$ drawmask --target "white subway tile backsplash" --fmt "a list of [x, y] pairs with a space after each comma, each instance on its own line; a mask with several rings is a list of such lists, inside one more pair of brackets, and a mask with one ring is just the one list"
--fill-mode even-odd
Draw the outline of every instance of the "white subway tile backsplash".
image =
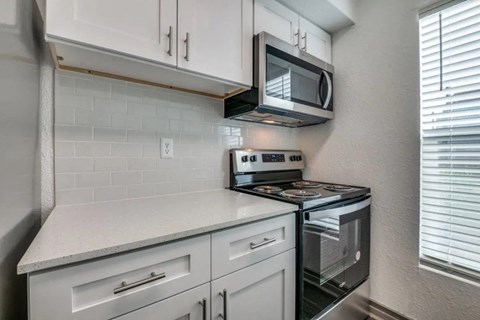
[[142, 121], [143, 117], [139, 115], [123, 114], [118, 113], [120, 114], [112, 114], [111, 116], [112, 120], [112, 128], [129, 129], [136, 129], [138, 130], [142, 128]]
[[[56, 125], [55, 130], [56, 192], [58, 205], [122, 199], [222, 188], [228, 185], [228, 149], [234, 147], [277, 148], [298, 148], [297, 130], [244, 123], [223, 118], [223, 101], [121, 81], [57, 70], [55, 99]], [[160, 159], [160, 138], [173, 138], [175, 159]]]
[[150, 132], [138, 130], [128, 130], [128, 137], [127, 141], [133, 143], [156, 143], [157, 141], [157, 134], [154, 132]]
[[170, 127], [169, 126], [169, 120], [167, 119], [160, 119], [154, 118], [148, 117], [150, 118], [144, 118], [143, 121], [143, 127], [142, 125], [143, 130], [147, 131], [168, 132]]
[[158, 183], [167, 181], [168, 177], [168, 171], [162, 170], [158, 170], [156, 171], [144, 171], [143, 174], [143, 183]]
[[126, 185], [141, 184], [142, 182], [142, 174], [139, 170], [139, 172], [115, 172], [111, 173], [112, 183], [112, 185]]
[[178, 109], [164, 106], [163, 105], [157, 107], [157, 116], [158, 118], [169, 119], [181, 119], [182, 112], [183, 111]]
[[83, 126], [106, 127], [111, 127], [111, 116], [109, 113], [101, 112], [93, 112], [89, 110], [85, 110], [77, 109], [75, 112], [75, 124], [79, 126]]
[[110, 82], [97, 80], [75, 79], [75, 94], [102, 97], [107, 97], [109, 98], [111, 94], [110, 92], [111, 88]]
[[108, 173], [84, 173], [80, 174], [76, 174], [75, 178], [76, 186], [76, 187], [80, 188], [85, 187], [93, 187], [106, 186], [110, 185], [110, 174]]
[[148, 197], [153, 196], [157, 194], [157, 185], [155, 184], [140, 184], [136, 185], [129, 185], [127, 194], [128, 198], [135, 198]]
[[75, 151], [75, 147], [74, 142], [55, 142], [55, 148], [54, 152], [56, 157], [74, 157]]
[[129, 171], [138, 170], [152, 170], [156, 168], [156, 159], [152, 157], [150, 158], [151, 157], [147, 158], [129, 158], [128, 161], [128, 169]]
[[179, 193], [182, 191], [182, 186], [180, 182], [167, 182], [163, 183], [159, 183], [157, 186], [157, 194], [160, 195], [172, 194]]
[[72, 94], [56, 92], [55, 95], [55, 107], [63, 107], [76, 108], [92, 110], [93, 102], [93, 98], [90, 96], [79, 96]]
[[67, 173], [88, 172], [93, 172], [93, 159], [85, 158], [57, 158], [55, 161], [55, 171], [58, 175], [58, 173]]
[[109, 143], [87, 142], [77, 142], [75, 145], [75, 155], [78, 157], [99, 157], [110, 156], [111, 152], [110, 150], [111, 146]]
[[92, 141], [92, 127], [67, 126], [63, 126], [57, 125], [55, 128], [55, 137], [56, 141]]
[[93, 194], [93, 188], [87, 188], [85, 189], [58, 190], [56, 192], [56, 200], [55, 198], [56, 205], [67, 205], [87, 203], [93, 202], [94, 199]]
[[55, 124], [60, 125], [73, 125], [75, 122], [75, 109], [71, 108], [69, 108], [59, 107], [55, 109]]
[[94, 140], [96, 141], [113, 142], [126, 142], [126, 140], [127, 134], [125, 129], [100, 128], [93, 128], [94, 130]]
[[123, 158], [97, 158], [95, 159], [94, 160], [94, 171], [97, 172], [117, 172], [126, 171], [127, 169], [127, 159]]
[[55, 189], [58, 190], [71, 189], [75, 188], [75, 175], [73, 174], [56, 174], [55, 177]]
[[93, 108], [95, 112], [100, 113], [105, 113], [109, 114], [118, 113], [124, 113], [124, 115], [127, 111], [127, 105], [125, 101], [124, 100], [110, 99], [102, 98], [98, 97], [94, 97], [93, 100]]
[[128, 102], [127, 105], [127, 112], [128, 114], [132, 114], [144, 116], [156, 116], [156, 107], [155, 105], [142, 103]]
[[141, 144], [121, 143], [115, 143], [111, 145], [111, 153], [113, 157], [138, 157], [142, 156], [142, 146]]
[[124, 199], [126, 198], [127, 190], [126, 186], [116, 186], [112, 187], [107, 187], [95, 188], [94, 191], [94, 197], [95, 201], [104, 201], [119, 200]]
[[[160, 148], [159, 144], [143, 144], [142, 147], [142, 156], [147, 157], [159, 157], [160, 155]], [[177, 152], [177, 150], [174, 151]]]

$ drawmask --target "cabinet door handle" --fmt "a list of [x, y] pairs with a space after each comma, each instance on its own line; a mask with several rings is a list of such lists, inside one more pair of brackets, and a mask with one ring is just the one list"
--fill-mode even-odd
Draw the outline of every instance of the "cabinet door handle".
[[153, 271], [148, 278], [137, 281], [130, 284], [129, 284], [125, 281], [122, 282], [120, 287], [114, 289], [113, 291], [114, 295], [122, 292], [127, 291], [145, 284], [149, 283], [162, 279], [166, 277], [166, 273], [157, 274]]
[[250, 244], [250, 248], [253, 249], [260, 248], [258, 247], [264, 246], [270, 243], [272, 243], [276, 241], [276, 238], [263, 238], [265, 239], [261, 242], [257, 243], [251, 242]]
[[304, 36], [301, 38], [304, 39], [304, 48], [303, 46], [302, 50], [307, 51], [307, 33], [305, 32]]
[[218, 294], [223, 297], [223, 314], [221, 313], [220, 312], [219, 317], [223, 319], [223, 320], [227, 320], [227, 290], [225, 289], [221, 292]]
[[169, 44], [167, 54], [170, 56], [172, 56], [172, 52], [173, 38], [173, 28], [171, 25], [169, 28], [169, 32], [167, 36], [169, 40], [168, 39]]
[[187, 31], [186, 36], [186, 37], [184, 41], [186, 48], [186, 53], [184, 57], [185, 60], [188, 61], [189, 61], [189, 34]]
[[300, 42], [300, 30], [299, 28], [295, 34], [294, 32], [294, 37], [296, 37], [297, 41], [295, 45], [294, 46], [298, 48], [299, 48]]
[[202, 320], [207, 320], [207, 308], [206, 304], [207, 300], [208, 299], [204, 298], [198, 303], [202, 306]]

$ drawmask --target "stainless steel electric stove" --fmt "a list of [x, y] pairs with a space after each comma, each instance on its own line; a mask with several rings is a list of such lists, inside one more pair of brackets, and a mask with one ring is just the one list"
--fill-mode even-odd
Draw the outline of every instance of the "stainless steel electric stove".
[[370, 208], [371, 200], [369, 188], [335, 183], [304, 180], [302, 170], [306, 167], [302, 151], [285, 150], [231, 149], [230, 154], [230, 189], [298, 205], [296, 237], [297, 267], [296, 284], [297, 296], [296, 307], [298, 320], [320, 319], [325, 320], [336, 319], [363, 320], [368, 316], [369, 288], [370, 226]]

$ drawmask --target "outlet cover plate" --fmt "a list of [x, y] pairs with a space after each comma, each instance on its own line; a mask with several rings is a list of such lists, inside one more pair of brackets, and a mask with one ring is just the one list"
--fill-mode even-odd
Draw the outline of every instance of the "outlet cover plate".
[[169, 159], [174, 158], [174, 143], [173, 139], [169, 138], [161, 138], [161, 143], [160, 147], [161, 151], [161, 158]]

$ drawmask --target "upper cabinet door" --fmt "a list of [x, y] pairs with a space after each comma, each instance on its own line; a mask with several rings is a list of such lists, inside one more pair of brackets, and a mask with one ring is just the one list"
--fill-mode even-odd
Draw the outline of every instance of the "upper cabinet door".
[[297, 46], [299, 42], [298, 31], [298, 15], [292, 11], [275, 1], [269, 0], [255, 0], [254, 21], [254, 32], [257, 34], [264, 31], [284, 41]]
[[178, 67], [188, 70], [249, 86], [252, 86], [253, 8], [253, 0], [180, 0], [178, 4]]
[[67, 40], [105, 49], [116, 52], [171, 65], [176, 65], [176, 0], [144, 0], [140, 1], [122, 0], [47, 0], [47, 13], [46, 32], [48, 36]]
[[331, 63], [331, 36], [323, 30], [309, 21], [304, 19], [305, 18], [299, 17], [300, 39], [300, 48], [310, 54], [328, 63]]

